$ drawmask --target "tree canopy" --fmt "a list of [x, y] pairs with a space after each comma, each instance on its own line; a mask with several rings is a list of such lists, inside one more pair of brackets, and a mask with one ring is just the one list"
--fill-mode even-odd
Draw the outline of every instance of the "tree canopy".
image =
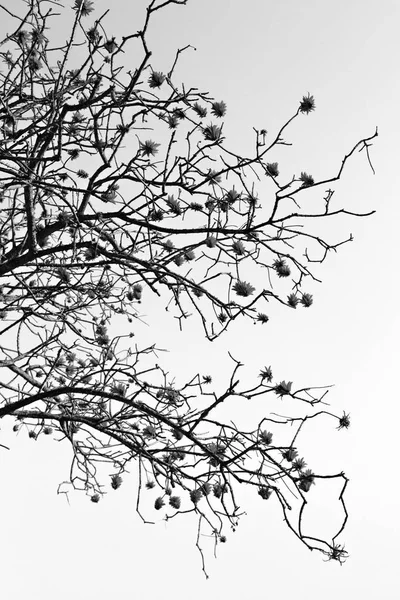
[[[187, 373], [185, 385], [176, 386], [157, 358], [157, 331], [154, 327], [154, 345], [141, 348], [133, 329], [146, 299], [177, 320], [177, 331], [191, 318], [212, 342], [240, 318], [261, 327], [268, 322], [275, 302], [292, 310], [312, 307], [313, 297], [306, 285], [318, 277], [313, 270], [352, 236], [329, 243], [318, 232], [318, 225], [337, 215], [360, 217], [367, 216], [339, 206], [334, 187], [356, 151], [363, 151], [372, 169], [369, 148], [378, 131], [354, 143], [330, 177], [317, 181], [307, 169], [285, 180], [273, 155], [278, 147], [290, 145], [286, 137], [294, 120], [301, 119], [304, 129], [317, 105], [312, 94], [306, 92], [275, 136], [255, 128], [253, 153], [247, 157], [229, 146], [224, 134], [224, 120], [228, 111], [226, 103], [176, 81], [174, 73], [181, 54], [191, 47], [179, 48], [169, 70], [164, 73], [151, 63], [148, 33], [154, 14], [173, 5], [186, 5], [186, 0], [150, 1], [140, 30], [122, 38], [105, 33], [106, 12], [91, 21], [96, 4], [88, 0], [76, 0], [71, 7], [54, 0], [23, 0], [12, 11], [0, 4], [13, 28], [1, 42], [0, 103], [0, 261], [1, 374], [0, 416], [34, 440], [45, 435], [70, 443], [72, 461], [68, 485], [85, 492], [93, 503], [99, 502], [110, 487], [118, 489], [131, 462], [138, 468], [137, 512], [147, 521], [160, 514], [167, 519], [193, 512], [198, 522], [197, 544], [205, 566], [200, 534], [205, 528], [219, 544], [226, 541], [226, 530], [237, 527], [242, 512], [234, 492], [241, 483], [265, 500], [279, 502], [286, 524], [306, 547], [319, 550], [328, 558], [342, 561], [347, 553], [339, 538], [347, 519], [344, 493], [348, 480], [344, 473], [315, 473], [298, 453], [297, 442], [308, 420], [328, 416], [338, 430], [349, 427], [349, 415], [331, 413], [326, 402], [327, 388], [295, 388], [292, 381], [275, 381], [271, 366], [260, 365], [259, 379], [246, 384], [240, 378], [241, 361], [232, 356], [232, 368], [224, 394], [212, 392], [212, 374]], [[340, 479], [343, 522], [329, 540], [308, 535], [302, 524], [309, 492], [326, 479]], [[269, 394], [298, 404], [300, 411], [290, 418], [268, 414], [249, 431], [228, 420], [220, 421], [221, 405], [232, 396], [250, 400]], [[52, 35], [54, 23], [73, 16], [66, 42]], [[125, 64], [134, 46], [137, 64]], [[111, 473], [111, 480], [104, 480], [104, 465]]]

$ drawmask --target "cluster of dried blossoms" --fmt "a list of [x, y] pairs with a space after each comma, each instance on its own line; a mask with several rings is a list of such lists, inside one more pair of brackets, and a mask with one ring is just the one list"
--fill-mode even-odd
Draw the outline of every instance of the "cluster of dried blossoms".
[[[63, 46], [53, 47], [47, 35], [63, 8], [57, 1], [32, 0], [23, 19], [0, 6], [18, 25], [2, 42], [3, 70], [0, 74], [0, 237], [0, 310], [3, 340], [0, 367], [8, 374], [0, 395], [0, 417], [16, 416], [15, 431], [26, 430], [33, 440], [44, 434], [69, 440], [73, 455], [70, 483], [97, 503], [105, 493], [97, 468], [108, 463], [118, 470], [111, 476], [112, 489], [120, 488], [127, 465], [135, 460], [139, 468], [138, 511], [143, 488], [158, 490], [153, 508], [169, 518], [192, 510], [220, 543], [226, 541], [223, 526], [236, 527], [241, 513], [235, 498], [236, 485], [247, 484], [264, 500], [274, 497], [280, 504], [287, 524], [304, 544], [340, 561], [346, 553], [335, 541], [348, 518], [343, 498], [347, 480], [343, 473], [332, 476], [342, 479], [343, 525], [331, 541], [307, 537], [302, 530], [302, 517], [310, 487], [325, 476], [313, 473], [299, 456], [295, 441], [306, 420], [329, 414], [340, 429], [349, 425], [349, 418], [317, 409], [327, 391], [315, 396], [311, 388], [294, 391], [292, 382], [273, 382], [271, 367], [264, 369], [255, 385], [241, 389], [237, 374], [241, 364], [236, 360], [226, 390], [221, 396], [208, 391], [212, 377], [195, 375], [179, 388], [153, 359], [155, 347], [131, 349], [128, 335], [112, 335], [112, 322], [118, 317], [134, 323], [142, 300], [154, 297], [183, 323], [192, 313], [197, 315], [208, 339], [215, 339], [240, 316], [264, 325], [270, 319], [265, 310], [273, 300], [292, 308], [312, 306], [313, 296], [302, 285], [316, 278], [310, 266], [324, 261], [329, 251], [348, 240], [331, 245], [305, 228], [307, 221], [323, 220], [333, 214], [354, 214], [348, 210], [331, 208], [334, 182], [339, 179], [347, 161], [356, 150], [368, 149], [375, 134], [358, 142], [344, 158], [338, 174], [319, 182], [305, 171], [284, 182], [273, 156], [291, 122], [315, 110], [315, 100], [309, 93], [303, 97], [295, 113], [271, 140], [265, 130], [255, 131], [254, 155], [247, 159], [226, 146], [223, 129], [226, 103], [174, 83], [174, 70], [182, 48], [167, 73], [153, 70], [146, 36], [153, 13], [172, 4], [186, 4], [186, 0], [151, 1], [141, 31], [121, 38], [106, 35], [102, 17], [87, 25], [94, 7], [90, 0], [76, 0], [69, 38]], [[298, 400], [310, 411], [300, 418], [265, 418], [250, 432], [213, 419], [214, 410], [233, 395], [248, 399], [269, 393]], [[311, 215], [300, 208], [309, 188], [321, 189], [321, 205]], [[278, 423], [295, 424], [283, 446], [266, 427]], [[123, 68], [129, 45], [141, 48], [141, 57], [134, 71]], [[275, 289], [283, 278], [291, 284], [283, 295]], [[294, 503], [298, 506], [296, 519], [288, 519]], [[79, 44], [79, 59], [72, 51]]]

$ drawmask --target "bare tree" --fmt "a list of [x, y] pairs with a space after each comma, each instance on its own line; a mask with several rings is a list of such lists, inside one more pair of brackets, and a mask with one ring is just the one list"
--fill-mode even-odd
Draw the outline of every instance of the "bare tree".
[[[347, 553], [338, 539], [348, 518], [343, 495], [348, 481], [344, 473], [315, 474], [298, 454], [297, 441], [308, 420], [328, 416], [338, 429], [349, 427], [349, 416], [330, 413], [326, 403], [327, 388], [294, 389], [291, 381], [274, 381], [271, 367], [262, 367], [258, 381], [243, 386], [239, 377], [241, 363], [232, 356], [232, 370], [224, 394], [211, 393], [212, 376], [188, 373], [186, 384], [178, 387], [158, 363], [155, 347], [132, 347], [132, 333], [113, 335], [115, 319], [126, 319], [129, 327], [138, 318], [141, 300], [151, 296], [178, 319], [180, 328], [189, 317], [197, 318], [209, 340], [215, 339], [239, 317], [264, 325], [269, 320], [265, 308], [275, 301], [292, 309], [311, 306], [314, 300], [305, 285], [316, 278], [314, 268], [349, 238], [330, 244], [317, 234], [318, 224], [338, 215], [367, 216], [334, 206], [334, 185], [355, 152], [364, 151], [372, 169], [368, 148], [378, 132], [355, 143], [331, 177], [317, 182], [307, 170], [285, 181], [273, 159], [275, 148], [289, 144], [284, 140], [291, 122], [309, 115], [316, 108], [313, 95], [305, 94], [295, 112], [272, 139], [265, 130], [254, 130], [254, 152], [244, 157], [225, 143], [223, 123], [227, 106], [204, 93], [174, 82], [174, 71], [181, 53], [190, 47], [178, 49], [168, 74], [153, 69], [147, 39], [152, 16], [172, 4], [185, 5], [187, 0], [150, 1], [141, 31], [121, 38], [107, 35], [103, 25], [106, 12], [88, 26], [94, 3], [88, 0], [74, 0], [72, 25], [65, 44], [50, 40], [53, 21], [72, 14], [57, 0], [24, 0], [17, 4], [16, 13], [26, 4], [23, 17], [0, 5], [14, 29], [1, 41], [3, 63], [0, 93], [0, 197], [1, 275], [0, 315], [2, 324], [0, 417], [14, 417], [14, 431], [25, 431], [33, 440], [44, 434], [69, 441], [72, 453], [69, 484], [84, 491], [95, 504], [104, 494], [103, 465], [112, 468], [111, 487], [117, 489], [130, 462], [136, 462], [139, 475], [137, 511], [145, 488], [156, 490], [146, 515], [159, 511], [168, 519], [191, 511], [199, 519], [197, 544], [204, 562], [199, 536], [205, 527], [217, 543], [226, 542], [225, 527], [236, 527], [241, 513], [234, 492], [243, 483], [263, 500], [275, 498], [291, 531], [310, 549], [318, 549], [329, 558], [342, 561]], [[309, 537], [302, 524], [310, 488], [328, 478], [340, 479], [343, 523], [330, 540]], [[251, 399], [268, 393], [299, 404], [300, 416], [285, 417], [272, 414], [255, 424], [251, 432], [215, 416], [222, 403], [233, 396]], [[134, 46], [141, 55], [134, 70], [124, 68]], [[303, 210], [303, 200], [317, 187], [319, 198]], [[292, 288], [289, 295], [277, 291], [285, 278]]]

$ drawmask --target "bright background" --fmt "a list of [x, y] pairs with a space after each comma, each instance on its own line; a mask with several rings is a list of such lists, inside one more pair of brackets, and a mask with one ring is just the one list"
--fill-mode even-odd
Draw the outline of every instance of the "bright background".
[[[242, 506], [247, 514], [225, 545], [219, 545], [218, 559], [208, 558], [209, 581], [205, 581], [195, 544], [196, 524], [192, 518], [144, 526], [135, 513], [135, 477], [125, 478], [124, 485], [95, 506], [82, 494], [70, 494], [70, 503], [56, 494], [57, 484], [69, 476], [69, 448], [45, 438], [38, 441], [9, 435], [10, 423], [3, 422], [0, 441], [12, 447], [10, 452], [0, 448], [1, 497], [0, 502], [0, 597], [5, 600], [20, 600], [24, 598], [105, 600], [115, 596], [177, 599], [265, 597], [325, 599], [352, 597], [397, 599], [400, 523], [398, 515], [397, 436], [399, 413], [397, 391], [399, 321], [397, 304], [400, 291], [397, 274], [399, 206], [399, 110], [400, 84], [396, 72], [400, 50], [398, 31], [400, 4], [397, 0], [302, 0], [247, 0], [189, 0], [186, 7], [172, 6], [155, 15], [149, 36], [155, 70], [168, 71], [176, 49], [190, 43], [198, 49], [184, 54], [174, 77], [226, 101], [228, 108], [224, 129], [229, 146], [244, 154], [250, 153], [254, 140], [253, 126], [273, 133], [296, 111], [301, 97], [308, 92], [316, 97], [317, 111], [296, 121], [285, 137], [294, 144], [279, 155], [280, 169], [289, 176], [304, 169], [318, 179], [338, 171], [343, 157], [358, 140], [380, 130], [370, 153], [376, 173], [374, 177], [363, 154], [356, 155], [349, 163], [335, 195], [335, 205], [358, 211], [378, 210], [372, 218], [339, 220], [326, 231], [332, 241], [353, 233], [356, 240], [328, 258], [320, 272], [324, 283], [309, 290], [315, 295], [311, 309], [285, 310], [271, 306], [268, 326], [234, 324], [228, 334], [213, 344], [203, 341], [198, 323], [193, 323], [179, 336], [175, 320], [168, 321], [161, 306], [155, 329], [137, 327], [137, 341], [147, 338], [172, 351], [162, 359], [179, 378], [195, 372], [210, 373], [221, 387], [228, 380], [231, 366], [226, 350], [246, 364], [242, 382], [253, 381], [262, 367], [271, 364], [277, 379], [294, 380], [294, 386], [336, 384], [328, 396], [334, 412], [351, 412], [352, 427], [338, 433], [330, 420], [318, 420], [303, 448], [306, 460], [314, 470], [343, 471], [352, 479], [346, 496], [350, 518], [343, 539], [351, 556], [346, 564], [324, 563], [319, 553], [311, 553], [286, 529], [276, 505], [244, 492]], [[140, 29], [146, 1], [96, 0], [97, 14], [110, 7], [106, 33], [118, 37]], [[316, 506], [319, 525], [331, 517], [320, 496]], [[5, 5], [22, 15], [22, 3], [6, 0]], [[243, 404], [243, 418], [251, 422], [252, 403]], [[7, 18], [2, 14], [1, 32], [8, 31]]]

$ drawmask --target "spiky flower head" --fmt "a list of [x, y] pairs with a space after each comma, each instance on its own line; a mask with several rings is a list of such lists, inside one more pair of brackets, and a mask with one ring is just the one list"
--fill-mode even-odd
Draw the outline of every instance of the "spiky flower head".
[[202, 380], [203, 378], [203, 383], [206, 384], [210, 384], [212, 381], [212, 377], [209, 375], [203, 375]]
[[77, 11], [81, 10], [80, 11], [81, 16], [87, 16], [94, 10], [93, 6], [93, 2], [89, 0], [75, 0], [74, 6], [73, 9]]
[[166, 76], [161, 72], [159, 72], [153, 71], [148, 80], [149, 87], [152, 88], [159, 88], [164, 82], [166, 78]]
[[153, 489], [155, 486], [155, 482], [153, 481], [148, 481], [145, 486], [147, 490]]
[[300, 302], [299, 298], [293, 293], [292, 293], [288, 296], [287, 301], [289, 306], [293, 308], [296, 308], [298, 303]]
[[170, 129], [176, 129], [179, 123], [179, 119], [174, 115], [173, 114], [167, 116], [167, 122]]
[[239, 296], [243, 297], [247, 297], [254, 293], [255, 289], [250, 283], [244, 281], [238, 280], [235, 283], [232, 288], [236, 293]]
[[200, 118], [205, 118], [207, 115], [207, 109], [196, 102], [193, 106], [193, 109], [197, 114]]
[[169, 500], [169, 504], [174, 508], [178, 510], [179, 509], [181, 505], [181, 501], [180, 497], [176, 496], [170, 496]]
[[293, 462], [293, 461], [298, 455], [298, 454], [297, 450], [293, 448], [290, 448], [282, 452], [282, 454], [283, 458], [289, 462]]
[[142, 296], [142, 292], [143, 288], [141, 284], [137, 283], [133, 285], [132, 291], [134, 299], [140, 301]]
[[165, 503], [162, 497], [159, 497], [155, 500], [154, 507], [156, 510], [160, 510], [165, 504]]
[[147, 438], [155, 438], [157, 434], [155, 426], [149, 425], [143, 429], [143, 435]]
[[308, 114], [315, 110], [315, 101], [313, 96], [308, 93], [307, 96], [303, 96], [302, 100], [300, 103], [300, 107], [299, 109], [301, 113]]
[[308, 293], [304, 293], [301, 298], [300, 300], [301, 304], [305, 307], [310, 307], [313, 303], [313, 297], [312, 295]]
[[208, 236], [206, 240], [206, 244], [208, 248], [214, 248], [217, 244], [217, 239], [213, 236]]
[[185, 260], [188, 262], [189, 262], [195, 259], [195, 255], [194, 251], [189, 249], [190, 250], [185, 250], [183, 255]]
[[281, 397], [285, 395], [289, 395], [291, 393], [292, 383], [294, 382], [287, 381], [289, 382], [283, 381], [281, 381], [274, 389], [275, 393], [279, 396]]
[[215, 142], [217, 142], [221, 141], [221, 139], [222, 127], [218, 127], [218, 126], [214, 124], [211, 124], [202, 129], [204, 137], [207, 141]]
[[348, 429], [350, 425], [350, 415], [343, 412], [343, 414], [339, 419], [339, 424], [337, 428], [338, 430], [343, 429], [343, 428]]
[[235, 240], [232, 245], [232, 248], [235, 254], [242, 256], [246, 254], [246, 250], [243, 244], [240, 240]]
[[196, 212], [199, 212], [203, 210], [203, 206], [201, 203], [197, 202], [191, 202], [189, 206], [190, 209]]
[[219, 118], [225, 116], [227, 108], [226, 104], [223, 100], [219, 102], [214, 102], [213, 101], [211, 110], [212, 114]]
[[30, 439], [36, 439], [37, 437], [37, 435], [35, 431], [31, 430], [30, 430], [28, 434]]
[[307, 464], [304, 459], [305, 458], [297, 458], [292, 462], [292, 466], [296, 471], [300, 471], [304, 470], [307, 465]]
[[272, 370], [270, 366], [268, 367], [266, 367], [262, 370], [261, 371], [259, 376], [260, 376], [263, 382], [265, 379], [269, 382], [271, 382], [273, 377]]
[[272, 493], [272, 489], [268, 486], [263, 485], [259, 487], [258, 493], [262, 499], [266, 500], [269, 499]]
[[217, 174], [219, 173], [217, 171], [210, 169], [209, 170], [207, 174], [207, 179], [210, 185], [213, 185], [221, 183], [221, 176]]
[[225, 486], [218, 482], [214, 484], [213, 489], [213, 493], [215, 497], [219, 499], [223, 494], [225, 490]]
[[205, 482], [205, 483], [201, 485], [199, 489], [204, 496], [208, 496], [210, 494], [212, 487], [211, 489], [211, 485], [209, 482]]
[[267, 168], [267, 172], [270, 176], [274, 177], [278, 177], [279, 175], [278, 163], [276, 162], [272, 162], [274, 163], [267, 163], [266, 168]]
[[225, 535], [221, 535], [219, 538], [219, 541], [222, 543], [226, 543], [227, 539]]
[[195, 489], [190, 492], [190, 498], [193, 503], [196, 504], [201, 500], [202, 496], [203, 495], [201, 490], [199, 489]]
[[94, 26], [90, 28], [86, 31], [89, 41], [93, 44], [98, 44], [98, 43], [100, 40], [100, 34], [97, 29], [96, 26]]
[[264, 430], [259, 433], [259, 438], [261, 442], [267, 445], [271, 445], [273, 439], [273, 435], [272, 433], [265, 430]]
[[285, 260], [281, 259], [278, 259], [273, 262], [273, 267], [276, 271], [279, 277], [281, 278], [290, 276], [291, 271]]
[[301, 172], [300, 179], [303, 183], [302, 188], [313, 186], [315, 182], [313, 177], [305, 172]]
[[237, 192], [234, 187], [232, 189], [227, 192], [225, 196], [225, 200], [231, 205], [241, 198], [241, 193]]
[[315, 484], [314, 478], [315, 479], [314, 475], [310, 469], [307, 469], [307, 470], [300, 474], [298, 486], [302, 491], [307, 492], [311, 489], [311, 485]]
[[113, 474], [111, 478], [111, 485], [114, 490], [116, 490], [121, 486], [122, 482], [122, 478], [120, 475], [116, 474]]
[[258, 313], [257, 316], [257, 321], [261, 323], [261, 324], [265, 324], [269, 321], [269, 317], [266, 314], [262, 313]]
[[142, 152], [143, 156], [154, 156], [158, 153], [158, 149], [160, 145], [151, 140], [147, 140], [144, 142], [140, 142], [140, 151]]
[[96, 503], [98, 503], [100, 499], [100, 495], [97, 493], [96, 493], [92, 495], [90, 499], [91, 499], [91, 502]]
[[104, 47], [107, 52], [111, 54], [118, 48], [117, 44], [115, 40], [115, 37], [110, 38], [112, 39], [107, 39], [105, 43], [104, 42]]

